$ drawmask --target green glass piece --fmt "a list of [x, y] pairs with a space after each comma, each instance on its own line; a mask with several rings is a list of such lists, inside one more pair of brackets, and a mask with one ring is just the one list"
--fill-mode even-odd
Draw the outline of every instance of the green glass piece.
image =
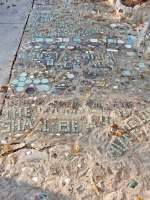
[[68, 161], [73, 159], [73, 156], [69, 155], [70, 156], [67, 156], [66, 160], [68, 160]]
[[17, 80], [13, 80], [12, 83], [13, 84], [15, 85], [19, 83], [19, 81]]
[[30, 168], [30, 172], [34, 172], [36, 170], [34, 168]]
[[130, 188], [134, 189], [138, 184], [138, 182], [136, 181], [134, 181], [130, 183], [129, 186]]

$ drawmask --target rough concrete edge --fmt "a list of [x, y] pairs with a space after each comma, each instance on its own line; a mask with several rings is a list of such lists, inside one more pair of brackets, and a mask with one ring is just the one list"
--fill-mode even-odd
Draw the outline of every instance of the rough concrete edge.
[[[146, 20], [148, 19], [144, 20], [144, 9], [147, 8], [149, 8], [150, 11], [150, 2], [144, 3], [143, 4], [139, 6], [140, 5], [136, 5], [136, 6], [132, 8], [133, 7], [128, 7], [122, 4], [121, 0], [116, 0], [116, 2], [114, 6], [116, 13], [117, 16], [120, 16], [120, 18], [128, 18], [129, 21], [127, 22], [130, 22], [130, 19], [132, 22], [132, 19], [133, 18], [134, 18], [135, 13], [143, 16], [140, 18], [143, 19], [143, 21], [148, 21]], [[133, 17], [131, 19], [131, 17], [132, 15]], [[108, 0], [110, 1], [112, 0]]]
[[[125, 18], [126, 22], [130, 23], [135, 22], [135, 19], [137, 15], [141, 16], [140, 19], [141, 20], [137, 20], [137, 24], [139, 22], [144, 22], [148, 21], [148, 18], [150, 18], [150, 14], [147, 18], [145, 15], [145, 9], [149, 10], [148, 11], [149, 14], [150, 12], [150, 3], [149, 1], [145, 3], [144, 3], [141, 5], [136, 5], [136, 6], [132, 8], [133, 7], [128, 7], [122, 4], [121, 0], [107, 0], [109, 4], [113, 7], [116, 13], [116, 15], [120, 20]], [[119, 10], [123, 11], [124, 12], [119, 12]]]
[[[8, 82], [10, 83], [11, 78], [12, 74], [12, 69], [13, 71], [14, 64], [16, 60], [19, 49], [21, 44], [24, 33], [29, 19], [31, 10], [33, 9], [34, 3], [35, 0], [33, 0], [32, 3], [32, 5], [28, 14], [26, 22], [24, 26], [24, 27], [21, 37], [17, 50], [13, 60], [10, 72], [10, 74]], [[3, 101], [0, 108], [0, 117], [2, 114], [3, 109], [5, 102], [5, 98], [4, 96]], [[6, 92], [7, 94], [7, 91]]]

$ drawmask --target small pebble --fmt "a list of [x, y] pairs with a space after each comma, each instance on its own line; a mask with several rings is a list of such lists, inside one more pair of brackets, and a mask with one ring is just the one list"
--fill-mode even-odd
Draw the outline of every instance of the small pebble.
[[32, 155], [32, 152], [31, 151], [27, 151], [26, 155], [27, 154], [28, 155]]
[[64, 181], [65, 183], [69, 183], [70, 181], [69, 177], [68, 179], [67, 177]]
[[57, 158], [57, 154], [55, 152], [53, 155], [54, 158]]
[[34, 177], [31, 179], [35, 182], [39, 181], [38, 180], [38, 177]]
[[36, 170], [34, 168], [30, 168], [30, 172], [34, 172]]
[[81, 168], [81, 164], [78, 164], [78, 168]]

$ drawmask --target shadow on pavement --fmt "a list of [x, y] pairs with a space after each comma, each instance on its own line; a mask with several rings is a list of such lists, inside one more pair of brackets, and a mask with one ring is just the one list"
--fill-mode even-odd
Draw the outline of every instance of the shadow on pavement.
[[40, 188], [42, 187], [37, 187], [31, 184], [24, 182], [20, 179], [16, 179], [16, 180], [12, 178], [12, 179], [4, 177], [0, 177], [0, 200], [75, 200], [71, 196], [69, 197], [59, 192], [59, 188], [56, 188], [54, 185], [54, 191], [50, 191], [46, 189], [47, 190]]

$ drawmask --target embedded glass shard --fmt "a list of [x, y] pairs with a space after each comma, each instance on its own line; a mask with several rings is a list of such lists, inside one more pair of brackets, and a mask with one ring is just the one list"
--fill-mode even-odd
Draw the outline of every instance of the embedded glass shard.
[[49, 91], [50, 87], [51, 86], [45, 85], [36, 85], [36, 88], [37, 92], [41, 92], [45, 91], [45, 92]]
[[28, 88], [24, 91], [28, 94], [33, 94], [35, 92], [35, 88], [34, 87], [30, 87]]

